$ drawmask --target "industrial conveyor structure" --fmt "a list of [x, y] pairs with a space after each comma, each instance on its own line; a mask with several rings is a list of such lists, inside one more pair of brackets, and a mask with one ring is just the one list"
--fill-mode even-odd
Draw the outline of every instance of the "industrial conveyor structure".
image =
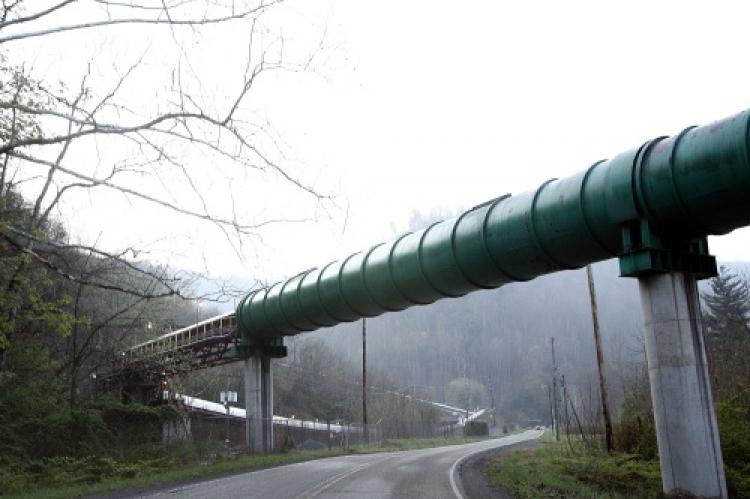
[[156, 338], [135, 345], [121, 352], [117, 360], [118, 366], [112, 371], [114, 376], [122, 375], [128, 371], [136, 370], [144, 378], [153, 380], [168, 374], [178, 374], [193, 370], [226, 364], [237, 360], [233, 354], [239, 342], [239, 335], [234, 312], [209, 318], [192, 325], [164, 334]]
[[525, 281], [560, 270], [575, 269], [597, 261], [618, 257], [622, 276], [637, 277], [661, 272], [684, 271], [703, 277], [716, 274], [715, 259], [707, 253], [706, 235], [724, 234], [736, 228], [750, 224], [750, 168], [748, 164], [748, 122], [750, 112], [746, 112], [704, 127], [691, 127], [672, 137], [660, 137], [608, 160], [596, 162], [586, 170], [568, 178], [549, 180], [533, 191], [514, 196], [504, 195], [479, 205], [450, 220], [446, 220], [300, 274], [267, 288], [252, 291], [239, 304], [236, 312], [244, 348], [262, 348], [280, 344], [280, 338], [436, 301], [443, 298], [458, 297], [476, 290], [496, 288], [510, 282]]
[[[750, 224], [750, 110], [708, 125], [688, 128], [671, 137], [658, 137], [608, 160], [598, 161], [577, 175], [547, 181], [533, 191], [514, 196], [505, 195], [476, 206], [456, 217], [299, 274], [267, 288], [252, 291], [238, 304], [236, 315], [241, 339], [235, 354], [246, 361], [246, 390], [257, 397], [251, 402], [260, 412], [271, 414], [272, 398], [270, 358], [284, 355], [283, 337], [436, 301], [568, 269], [574, 269], [609, 258], [619, 258], [621, 276], [638, 278], [644, 314], [646, 346], [665, 493], [679, 489], [704, 497], [727, 497], [724, 472], [705, 357], [696, 280], [716, 275], [716, 260], [708, 253], [707, 236], [724, 234]], [[269, 449], [271, 428], [257, 428], [249, 442], [250, 447]]]
[[[235, 309], [239, 338], [227, 354], [245, 362], [247, 414], [258, 421], [271, 416], [273, 404], [271, 358], [285, 356], [283, 337], [404, 309], [536, 277], [618, 257], [622, 276], [638, 278], [645, 323], [645, 340], [665, 493], [680, 489], [704, 497], [727, 497], [719, 440], [705, 358], [696, 280], [716, 275], [716, 261], [708, 252], [707, 236], [724, 234], [750, 224], [750, 110], [708, 125], [688, 128], [671, 137], [658, 137], [608, 160], [599, 161], [574, 176], [547, 181], [533, 191], [514, 196], [504, 195], [478, 205], [458, 216], [304, 272], [267, 288], [251, 291]], [[248, 447], [255, 450], [271, 450], [272, 425], [248, 427]]]

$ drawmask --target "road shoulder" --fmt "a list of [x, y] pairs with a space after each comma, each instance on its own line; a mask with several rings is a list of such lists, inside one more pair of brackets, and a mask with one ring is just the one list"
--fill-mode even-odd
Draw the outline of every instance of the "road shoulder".
[[495, 448], [485, 451], [473, 454], [459, 462], [456, 468], [457, 479], [460, 485], [461, 491], [465, 499], [513, 499], [507, 494], [502, 490], [492, 486], [487, 479], [484, 472], [487, 459], [493, 456], [505, 454], [520, 450], [536, 448], [540, 445], [537, 440], [531, 440], [499, 448]]

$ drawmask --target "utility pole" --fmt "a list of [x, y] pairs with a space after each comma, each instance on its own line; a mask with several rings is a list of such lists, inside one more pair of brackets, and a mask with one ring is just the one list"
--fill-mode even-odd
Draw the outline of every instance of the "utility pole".
[[547, 389], [548, 398], [550, 414], [550, 419], [553, 430], [554, 428], [554, 412], [552, 398], [552, 386], [550, 385], [546, 387]]
[[367, 362], [366, 347], [367, 344], [366, 339], [366, 318], [362, 318], [362, 323], [362, 411], [363, 433], [365, 444], [369, 444], [369, 438], [367, 426], [367, 373], [366, 360]]
[[602, 348], [600, 326], [598, 318], [598, 311], [595, 288], [592, 265], [587, 265], [586, 268], [591, 306], [592, 317], [596, 351], [602, 410], [605, 427], [605, 439], [607, 452], [611, 452], [613, 447], [613, 433], [611, 419], [608, 404], [608, 398], [603, 365], [603, 352]]
[[225, 428], [225, 446], [228, 454], [231, 446], [230, 441], [230, 394], [230, 381], [227, 368], [224, 366], [225, 374], [225, 385], [226, 387], [224, 400], [225, 404], [226, 417]]
[[565, 424], [565, 435], [568, 442], [570, 442], [570, 428], [570, 422], [568, 410], [568, 402], [567, 389], [565, 381], [565, 376], [564, 373], [561, 377], [560, 381], [562, 396], [562, 414], [564, 418]]
[[492, 410], [492, 428], [496, 427], [496, 410], [494, 392], [494, 383], [491, 375], [488, 379], [488, 387], [491, 401], [490, 399]]
[[554, 345], [556, 339], [552, 336], [551, 341], [552, 362], [553, 370], [552, 396], [553, 398], [553, 424], [555, 432], [555, 437], [558, 442], [560, 438], [559, 431], [559, 398], [557, 386], [557, 382], [558, 374], [555, 353], [555, 349]]

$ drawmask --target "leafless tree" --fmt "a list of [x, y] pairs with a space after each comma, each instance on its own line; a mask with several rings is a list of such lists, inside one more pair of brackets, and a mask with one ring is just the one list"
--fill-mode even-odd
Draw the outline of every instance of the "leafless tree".
[[[134, 303], [173, 296], [190, 299], [219, 300], [237, 292], [220, 283], [211, 293], [199, 292], [193, 285], [201, 276], [150, 261], [148, 253], [136, 241], [116, 250], [96, 243], [79, 244], [62, 230], [57, 238], [45, 229], [58, 216], [62, 203], [70, 196], [106, 192], [127, 203], [152, 205], [154, 212], [186, 217], [222, 236], [240, 258], [244, 256], [246, 241], [257, 242], [263, 228], [276, 224], [309, 220], [311, 215], [294, 218], [285, 213], [263, 217], [238, 209], [235, 200], [241, 193], [229, 187], [220, 203], [206, 196], [202, 181], [228, 169], [248, 181], [270, 178], [320, 207], [331, 200], [289, 165], [281, 138], [251, 104], [255, 89], [268, 74], [310, 71], [323, 44], [318, 43], [295, 60], [290, 60], [285, 36], [264, 21], [280, 4], [279, 0], [1, 0], [0, 5], [0, 198], [19, 191], [28, 202], [30, 215], [20, 220], [7, 216], [5, 206], [0, 206], [0, 241], [17, 256], [15, 274], [22, 273], [31, 262], [74, 284], [77, 308], [86, 290], [94, 288], [127, 295], [120, 310], [111, 311], [112, 320], [127, 314]], [[193, 54], [194, 46], [211, 43], [218, 32], [231, 40], [242, 60], [226, 60], [231, 79], [222, 83], [233, 90], [218, 96], [203, 85], [215, 68]], [[33, 53], [62, 42], [73, 48], [60, 75], [37, 68]], [[87, 55], [73, 52], [93, 40], [111, 41], [121, 50], [95, 50]], [[89, 342], [107, 324], [95, 321], [87, 326], [88, 334], [71, 340]], [[165, 83], [140, 99], [141, 87], [152, 80]], [[74, 367], [81, 361], [80, 345], [72, 345]], [[7, 292], [14, 292], [14, 280], [1, 284]], [[14, 310], [3, 311], [12, 325]], [[148, 36], [151, 44], [134, 43]]]
[[[283, 156], [273, 131], [265, 121], [252, 121], [242, 107], [263, 75], [276, 71], [303, 71], [311, 66], [315, 52], [299, 64], [284, 62], [284, 40], [280, 34], [273, 43], [259, 41], [263, 14], [279, 2], [258, 2], [202, 0], [143, 1], [71, 0], [48, 2], [4, 1], [0, 11], [0, 51], [4, 51], [0, 97], [0, 126], [2, 131], [0, 185], [3, 193], [23, 182], [35, 183], [33, 214], [26, 227], [8, 227], [3, 236], [22, 243], [32, 257], [42, 259], [33, 250], [33, 234], [53, 213], [63, 197], [78, 189], [105, 189], [215, 226], [226, 235], [228, 242], [240, 248], [244, 236], [255, 236], [262, 227], [291, 220], [273, 217], [248, 221], [236, 213], [218, 213], [211, 210], [195, 178], [196, 168], [189, 154], [199, 154], [210, 161], [229, 162], [240, 169], [276, 175], [318, 201], [327, 198], [289, 172], [276, 158]], [[55, 37], [67, 32], [76, 32], [82, 37], [93, 31], [111, 29], [122, 24], [133, 26], [124, 36], [136, 36], [136, 29], [168, 30], [178, 53], [172, 67], [164, 67], [174, 81], [170, 91], [148, 107], [153, 111], [147, 115], [119, 96], [144, 63], [143, 53], [116, 76], [108, 87], [92, 87], [91, 74], [110, 61], [90, 60], [76, 87], [54, 86], [35, 75], [32, 67], [9, 56], [15, 45], [29, 39], [44, 38], [45, 43], [55, 43]], [[178, 29], [195, 33], [208, 26], [244, 22], [247, 36], [244, 69], [240, 81], [227, 83], [237, 90], [218, 105], [189, 89], [200, 84], [200, 73], [194, 69]], [[180, 172], [191, 191], [174, 195], [166, 185], [160, 194], [157, 189], [139, 189], [117, 180], [134, 174], [158, 184], [165, 181], [166, 172]], [[124, 157], [101, 156], [103, 147], [121, 149]], [[136, 254], [137, 248], [127, 248], [118, 255], [109, 253], [105, 256], [122, 259], [124, 254]], [[86, 154], [70, 155], [76, 147], [86, 149]], [[101, 250], [79, 247], [103, 255]], [[212, 168], [204, 162], [202, 168]]]

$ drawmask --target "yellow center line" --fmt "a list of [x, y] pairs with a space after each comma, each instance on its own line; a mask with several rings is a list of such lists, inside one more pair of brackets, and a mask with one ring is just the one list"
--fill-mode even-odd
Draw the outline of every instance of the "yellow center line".
[[364, 469], [383, 462], [391, 458], [393, 456], [363, 464], [351, 470], [336, 475], [308, 490], [303, 492], [294, 499], [313, 499], [332, 486]]

